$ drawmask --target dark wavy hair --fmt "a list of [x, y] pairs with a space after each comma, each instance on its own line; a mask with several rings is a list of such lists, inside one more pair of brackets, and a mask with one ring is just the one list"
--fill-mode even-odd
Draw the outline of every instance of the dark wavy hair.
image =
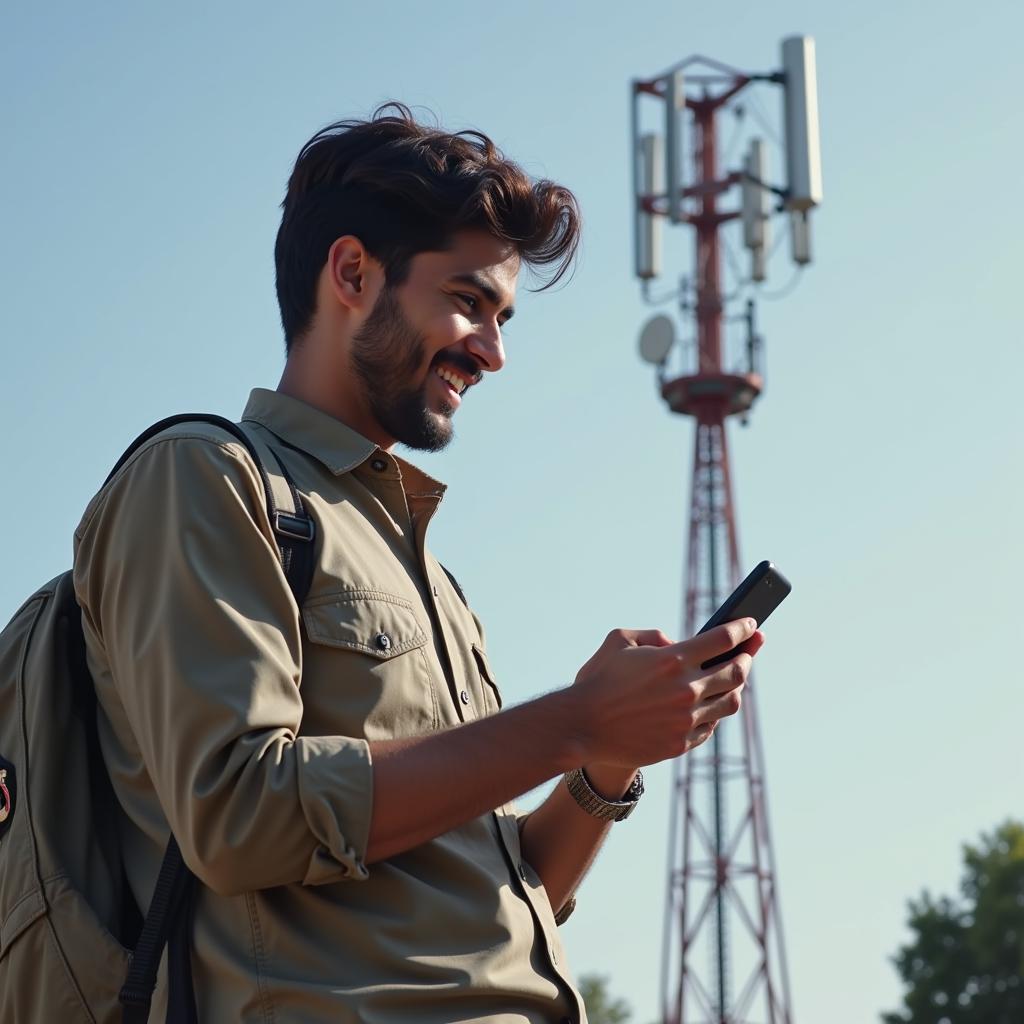
[[387, 285], [396, 287], [406, 279], [412, 257], [420, 252], [445, 250], [459, 230], [481, 229], [514, 246], [522, 261], [533, 268], [552, 265], [554, 270], [539, 290], [555, 285], [571, 266], [579, 243], [580, 215], [577, 201], [569, 189], [547, 180], [532, 181], [517, 164], [505, 158], [486, 135], [476, 131], [451, 133], [419, 123], [405, 105], [392, 102], [378, 109], [369, 120], [341, 120], [318, 131], [301, 149], [289, 180], [275, 248], [276, 286], [287, 349], [310, 328], [315, 311], [317, 282], [333, 241], [347, 233], [356, 236], [385, 269]]

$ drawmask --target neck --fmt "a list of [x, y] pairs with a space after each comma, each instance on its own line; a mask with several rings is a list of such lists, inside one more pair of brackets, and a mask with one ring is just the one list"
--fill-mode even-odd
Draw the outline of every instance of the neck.
[[295, 342], [288, 357], [276, 391], [299, 400], [336, 419], [385, 450], [390, 450], [396, 442], [384, 434], [354, 386], [356, 379], [354, 374], [331, 365], [326, 365], [313, 354], [318, 350], [313, 346], [303, 353], [304, 342]]

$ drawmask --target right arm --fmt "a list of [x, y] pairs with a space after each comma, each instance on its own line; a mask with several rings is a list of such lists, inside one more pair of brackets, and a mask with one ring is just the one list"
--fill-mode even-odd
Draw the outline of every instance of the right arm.
[[[717, 720], [736, 711], [751, 659], [747, 653], [711, 672], [701, 672], [700, 663], [752, 638], [755, 626], [751, 619], [726, 625], [683, 643], [672, 644], [658, 631], [613, 631], [573, 685], [498, 714], [447, 731], [414, 738], [372, 744], [375, 792], [367, 861], [383, 859], [437, 836], [571, 769], [586, 765], [592, 778], [622, 778], [624, 792], [637, 767], [676, 757], [704, 740]], [[579, 810], [570, 796], [558, 792], [527, 819], [524, 831], [524, 854], [547, 884], [556, 876], [575, 873], [592, 856], [608, 828]]]
[[699, 700], [741, 686], [727, 665], [712, 675], [699, 672], [699, 662], [734, 645], [732, 636], [715, 630], [686, 643], [659, 647], [627, 644], [574, 685], [485, 719], [424, 736], [372, 742], [350, 737], [301, 735], [301, 627], [266, 517], [263, 490], [252, 466], [231, 448], [206, 440], [160, 440], [134, 457], [88, 515], [77, 539], [75, 580], [88, 638], [104, 650], [142, 761], [187, 864], [214, 892], [233, 893], [297, 882], [312, 884], [367, 876], [366, 864], [405, 851], [478, 816], [571, 768], [592, 763], [634, 767], [675, 756], [687, 747]]

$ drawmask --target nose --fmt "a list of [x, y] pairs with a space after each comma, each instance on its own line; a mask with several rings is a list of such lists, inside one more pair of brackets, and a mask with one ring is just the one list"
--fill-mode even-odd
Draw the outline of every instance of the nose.
[[500, 324], [495, 320], [491, 320], [488, 324], [482, 325], [469, 337], [467, 345], [470, 352], [484, 371], [495, 372], [501, 369], [505, 363], [505, 357]]

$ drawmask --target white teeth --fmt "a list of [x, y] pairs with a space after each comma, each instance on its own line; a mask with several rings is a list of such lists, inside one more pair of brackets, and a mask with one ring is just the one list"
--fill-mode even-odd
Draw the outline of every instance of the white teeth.
[[468, 386], [465, 381], [443, 368], [438, 368], [436, 371], [439, 376], [451, 384], [457, 393], [461, 394]]

